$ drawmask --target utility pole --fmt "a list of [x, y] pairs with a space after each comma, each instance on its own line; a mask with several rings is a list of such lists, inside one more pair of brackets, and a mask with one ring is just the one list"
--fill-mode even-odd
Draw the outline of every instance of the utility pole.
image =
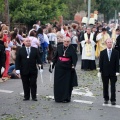
[[88, 23], [86, 24], [89, 24], [90, 15], [91, 11], [91, 0], [88, 0]]
[[4, 23], [10, 27], [10, 23], [9, 10], [9, 4], [8, 0], [4, 0], [5, 9], [4, 10]]
[[115, 23], [116, 25], [117, 14], [117, 10], [115, 10]]

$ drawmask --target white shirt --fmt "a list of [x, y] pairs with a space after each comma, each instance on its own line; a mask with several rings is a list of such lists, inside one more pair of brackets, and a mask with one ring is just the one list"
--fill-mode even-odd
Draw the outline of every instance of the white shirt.
[[78, 37], [77, 36], [73, 36], [71, 39], [71, 44], [77, 44]]
[[39, 43], [40, 44], [38, 39], [36, 37], [30, 36], [29, 38], [31, 41], [31, 46], [37, 48], [38, 48]]
[[44, 37], [44, 39], [49, 45], [49, 40], [47, 35], [43, 33]]

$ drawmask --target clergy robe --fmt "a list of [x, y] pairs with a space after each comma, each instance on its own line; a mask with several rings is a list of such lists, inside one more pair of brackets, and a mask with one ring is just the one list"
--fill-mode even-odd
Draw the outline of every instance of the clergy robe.
[[99, 57], [101, 51], [107, 48], [105, 41], [109, 38], [110, 38], [110, 35], [108, 33], [102, 34], [104, 33], [99, 33], [97, 36], [96, 41], [97, 41], [96, 54], [95, 52], [96, 57]]
[[[96, 69], [95, 58], [95, 42], [93, 40], [93, 34], [92, 33], [90, 34], [85, 33], [84, 35], [84, 39], [81, 43], [82, 49], [82, 62], [81, 69], [88, 70], [92, 70]], [[91, 43], [88, 44], [86, 41], [88, 40], [89, 38]]]
[[[53, 68], [55, 65], [54, 81], [54, 97], [56, 102], [70, 101], [71, 97], [72, 90], [74, 86], [77, 86], [77, 76], [75, 70], [76, 69], [72, 69], [72, 65], [76, 66], [77, 60], [78, 60], [76, 52], [73, 46], [71, 45], [70, 44], [68, 48], [64, 47], [64, 45], [60, 44], [62, 45], [58, 45], [57, 49], [52, 61], [53, 61]], [[64, 51], [66, 50], [66, 52]], [[65, 52], [65, 55], [64, 53]]]

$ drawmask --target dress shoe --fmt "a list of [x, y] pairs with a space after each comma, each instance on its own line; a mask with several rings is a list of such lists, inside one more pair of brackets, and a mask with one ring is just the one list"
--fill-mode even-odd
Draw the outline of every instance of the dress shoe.
[[116, 102], [114, 101], [110, 103], [112, 104], [110, 105], [116, 105]]
[[24, 98], [23, 101], [28, 101], [30, 99]]
[[33, 98], [35, 99], [31, 99], [34, 101], [38, 101], [37, 98]]
[[104, 104], [108, 104], [108, 101], [104, 101]]

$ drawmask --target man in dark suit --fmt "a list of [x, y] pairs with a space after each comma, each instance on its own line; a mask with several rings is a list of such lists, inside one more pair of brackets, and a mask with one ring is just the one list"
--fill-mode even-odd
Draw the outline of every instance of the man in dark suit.
[[111, 39], [110, 38], [106, 40], [107, 49], [106, 49], [102, 51], [101, 50], [99, 62], [100, 71], [103, 83], [103, 95], [105, 102], [104, 100], [104, 104], [108, 104], [109, 98], [109, 91], [108, 93], [109, 85], [109, 81], [110, 79], [111, 87], [111, 103], [112, 105], [116, 105], [116, 84], [115, 86], [117, 79], [118, 74], [119, 76], [119, 54], [117, 50], [113, 49], [112, 50], [112, 45], [113, 43]]
[[2, 77], [2, 73], [5, 67], [5, 57], [4, 50], [4, 46], [0, 44], [0, 82], [3, 82], [1, 78]]
[[31, 47], [31, 42], [29, 38], [25, 38], [24, 45], [25, 43], [25, 47], [22, 47], [19, 51], [16, 58], [16, 64], [15, 62], [16, 69], [16, 73], [18, 74], [20, 73], [22, 81], [24, 92], [24, 98], [23, 100], [25, 101], [30, 99], [30, 93], [31, 91], [31, 96], [33, 101], [37, 101], [36, 92], [37, 94], [37, 75], [38, 73], [36, 65], [37, 63], [38, 65], [42, 64], [40, 57], [40, 56], [37, 49], [33, 47]]
[[119, 59], [120, 57], [120, 30], [118, 29], [116, 29], [116, 40], [115, 49], [119, 51]]

